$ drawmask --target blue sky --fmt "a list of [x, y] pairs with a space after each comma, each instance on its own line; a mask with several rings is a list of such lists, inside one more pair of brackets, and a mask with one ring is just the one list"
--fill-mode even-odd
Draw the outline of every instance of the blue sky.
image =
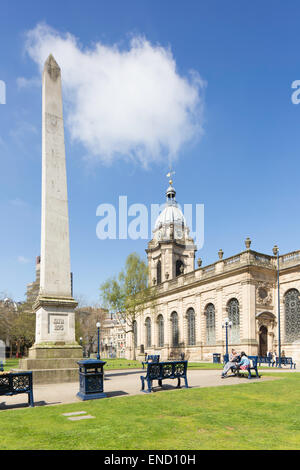
[[[206, 84], [204, 91], [203, 135], [180, 146], [174, 168], [176, 172], [174, 182], [179, 203], [205, 204], [205, 244], [198, 254], [206, 265], [217, 260], [217, 251], [222, 248], [226, 257], [243, 250], [245, 237], [251, 237], [253, 249], [270, 254], [275, 242], [283, 253], [299, 249], [299, 173], [300, 107], [291, 103], [292, 82], [300, 78], [299, 42], [300, 38], [300, 2], [258, 1], [134, 1], [33, 1], [21, 2], [12, 0], [1, 2], [0, 19], [0, 80], [5, 81], [7, 90], [6, 105], [0, 105], [0, 148], [1, 170], [0, 200], [1, 218], [0, 243], [0, 289], [17, 300], [23, 300], [27, 284], [35, 278], [35, 257], [40, 253], [41, 137], [41, 86], [35, 83], [40, 73], [37, 64], [26, 51], [25, 43], [26, 33], [42, 22], [62, 35], [68, 32], [77, 38], [81, 48], [90, 48], [99, 42], [109, 48], [117, 44], [120, 51], [127, 48], [132, 36], [144, 37], [152, 46], [159, 45], [171, 52], [178, 76], [188, 77], [190, 69], [196, 71]], [[149, 163], [146, 169], [137, 161], [119, 158], [108, 165], [97, 159], [87, 160], [90, 151], [82, 142], [71, 140], [70, 129], [66, 126], [66, 144], [70, 224], [71, 257], [75, 295], [83, 296], [87, 302], [97, 302], [99, 285], [122, 268], [128, 254], [135, 251], [145, 258], [146, 240], [99, 240], [96, 236], [96, 207], [103, 202], [117, 206], [119, 195], [127, 195], [129, 204], [140, 203], [147, 205], [163, 202], [167, 182], [168, 160], [163, 158]], [[33, 82], [32, 86], [20, 86], [20, 77]]]

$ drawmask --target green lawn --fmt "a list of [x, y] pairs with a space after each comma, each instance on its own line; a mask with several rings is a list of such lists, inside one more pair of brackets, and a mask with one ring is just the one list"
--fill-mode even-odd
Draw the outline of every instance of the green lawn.
[[[136, 361], [124, 359], [108, 359], [104, 358], [101, 360], [106, 361], [105, 367], [104, 365], [105, 370], [131, 369], [138, 369], [142, 368], [142, 364], [140, 361]], [[223, 367], [223, 365], [210, 362], [205, 362], [197, 363], [189, 362], [188, 367], [189, 369], [212, 370], [217, 370], [215, 369], [221, 370]], [[7, 359], [4, 366], [4, 370], [8, 370], [18, 368], [18, 363], [19, 363], [18, 359]], [[261, 369], [269, 369], [268, 365], [260, 368]]]
[[[139, 368], [139, 370], [142, 366], [142, 363], [140, 361], [136, 361], [124, 359], [106, 359], [104, 358], [101, 360], [106, 361], [104, 368], [109, 370], [124, 369], [129, 369], [133, 368], [134, 369]], [[188, 364], [188, 368], [191, 369], [221, 369], [224, 367], [220, 364], [208, 363], [192, 363], [192, 362]]]
[[[262, 382], [257, 381], [231, 386], [165, 391], [144, 395], [102, 399], [71, 404], [0, 411], [0, 430], [1, 440], [0, 449], [144, 449], [170, 450], [225, 449], [300, 449], [300, 373], [272, 373], [278, 380]], [[82, 409], [96, 418], [95, 419], [72, 422], [61, 414]]]
[[18, 366], [19, 360], [17, 359], [6, 359], [6, 361], [4, 365], [4, 369], [5, 371], [9, 371], [10, 369], [17, 368]]

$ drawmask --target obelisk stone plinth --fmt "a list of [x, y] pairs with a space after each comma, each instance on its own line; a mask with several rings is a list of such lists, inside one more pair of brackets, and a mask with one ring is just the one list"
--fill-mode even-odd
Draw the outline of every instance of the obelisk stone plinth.
[[74, 369], [74, 379], [78, 377], [78, 368], [76, 362], [82, 355], [82, 348], [75, 342], [75, 315], [74, 310], [78, 303], [72, 298], [71, 287], [68, 207], [65, 147], [62, 96], [61, 70], [51, 54], [45, 64], [43, 72], [42, 121], [42, 193], [41, 238], [40, 288], [39, 294], [34, 306], [36, 313], [36, 332], [35, 343], [29, 352], [29, 358], [21, 363], [25, 369], [49, 369], [53, 372], [45, 380], [45, 372], [40, 374], [44, 379], [37, 382], [62, 381], [63, 375], [62, 368], [67, 367], [66, 380], [70, 380], [70, 369]]

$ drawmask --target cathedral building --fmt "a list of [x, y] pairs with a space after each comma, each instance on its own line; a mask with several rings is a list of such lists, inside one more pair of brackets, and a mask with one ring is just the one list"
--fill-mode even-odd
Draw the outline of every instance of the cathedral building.
[[[153, 300], [137, 319], [135, 326], [134, 343], [137, 355], [145, 352], [152, 354], [159, 354], [162, 360], [180, 357], [183, 352], [188, 360], [212, 360], [213, 354], [218, 353], [222, 355], [226, 352], [226, 321], [229, 349], [233, 348], [251, 355], [266, 355], [267, 351], [278, 352], [278, 339], [280, 330], [281, 351], [287, 356], [292, 356], [296, 362], [300, 360], [300, 250], [278, 256], [274, 247], [273, 255], [260, 253], [251, 249], [251, 240], [247, 237], [244, 250], [228, 258], [224, 258], [222, 249], [218, 253], [218, 260], [214, 263], [204, 267], [200, 258], [195, 269], [195, 261], [196, 247], [191, 237], [184, 216], [175, 199], [176, 193], [171, 179], [170, 185], [166, 192], [166, 206], [158, 217], [153, 232], [153, 239], [149, 242], [146, 251], [148, 257], [149, 283], [153, 290]], [[278, 262], [279, 268], [280, 318], [278, 326]], [[128, 346], [128, 356], [132, 352]]]

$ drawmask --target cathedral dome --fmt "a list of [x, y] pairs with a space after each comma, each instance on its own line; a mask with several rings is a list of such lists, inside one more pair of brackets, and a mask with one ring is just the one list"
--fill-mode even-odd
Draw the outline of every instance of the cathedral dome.
[[155, 223], [154, 230], [155, 231], [165, 226], [169, 226], [170, 224], [174, 224], [174, 226], [179, 226], [182, 228], [186, 227], [186, 221], [184, 216], [175, 199], [176, 192], [172, 184], [172, 180], [170, 180], [170, 185], [166, 192], [166, 199], [167, 201], [165, 207], [158, 217]]
[[154, 230], [156, 230], [163, 226], [169, 225], [172, 224], [176, 225], [180, 225], [184, 228], [186, 226], [186, 222], [183, 214], [181, 210], [177, 205], [178, 204], [174, 205], [166, 204], [166, 206], [163, 210], [159, 215], [155, 223], [155, 227]]

